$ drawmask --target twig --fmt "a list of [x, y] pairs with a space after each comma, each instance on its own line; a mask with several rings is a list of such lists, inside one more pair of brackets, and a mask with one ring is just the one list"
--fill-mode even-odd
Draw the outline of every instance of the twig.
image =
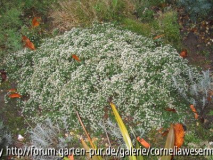
[[107, 139], [110, 147], [111, 147], [111, 145], [108, 134], [106, 130], [105, 123], [104, 124], [104, 130], [106, 134]]
[[89, 135], [88, 132], [87, 132], [85, 127], [82, 121], [78, 112], [77, 110], [76, 112], [77, 116], [82, 127], [87, 136], [91, 146], [95, 149], [96, 148], [92, 142], [92, 140]]

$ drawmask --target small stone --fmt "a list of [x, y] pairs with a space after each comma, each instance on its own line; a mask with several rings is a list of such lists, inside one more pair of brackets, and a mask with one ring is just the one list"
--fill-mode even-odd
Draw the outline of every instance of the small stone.
[[22, 141], [21, 142], [25, 139], [24, 138], [20, 133], [18, 136], [18, 141]]

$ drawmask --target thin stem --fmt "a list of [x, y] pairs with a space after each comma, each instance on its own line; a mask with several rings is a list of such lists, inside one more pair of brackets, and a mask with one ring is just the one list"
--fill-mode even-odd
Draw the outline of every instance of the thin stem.
[[78, 112], [77, 110], [76, 112], [77, 116], [82, 127], [87, 136], [91, 146], [95, 149], [96, 149], [96, 148], [92, 142], [92, 140], [89, 135], [88, 132], [87, 132], [85, 127], [82, 121]]

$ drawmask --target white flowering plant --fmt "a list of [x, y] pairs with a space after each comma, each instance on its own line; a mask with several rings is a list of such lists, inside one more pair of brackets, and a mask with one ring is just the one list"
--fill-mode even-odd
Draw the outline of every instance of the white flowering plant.
[[[18, 81], [18, 92], [24, 97], [18, 102], [22, 107], [22, 111], [25, 116], [33, 122], [41, 122], [47, 118], [60, 122], [65, 116], [69, 124], [74, 129], [81, 129], [76, 117], [75, 111], [76, 109], [84, 120], [85, 125], [89, 126], [95, 131], [99, 131], [98, 123], [103, 119], [107, 120], [111, 115], [108, 99], [112, 99], [116, 105], [120, 114], [126, 124], [130, 124], [134, 126], [142, 124], [147, 132], [151, 128], [166, 126], [174, 122], [183, 122], [187, 116], [194, 116], [187, 113], [190, 112], [189, 103], [195, 103], [191, 90], [191, 86], [199, 83], [203, 77], [196, 68], [188, 65], [186, 60], [179, 56], [176, 50], [169, 45], [157, 47], [152, 40], [123, 29], [117, 27], [112, 24], [95, 24], [90, 28], [75, 28], [59, 36], [49, 39], [44, 39], [42, 45], [34, 51], [27, 49], [22, 50], [10, 55], [7, 59], [7, 66], [8, 78]], [[176, 110], [176, 114], [165, 110], [165, 108], [172, 108]], [[71, 55], [79, 57], [80, 61], [76, 61]]]

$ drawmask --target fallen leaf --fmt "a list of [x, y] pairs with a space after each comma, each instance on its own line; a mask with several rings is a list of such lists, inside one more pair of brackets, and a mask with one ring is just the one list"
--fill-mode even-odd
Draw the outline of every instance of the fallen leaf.
[[0, 71], [1, 75], [1, 82], [5, 82], [7, 78], [7, 74], [5, 70], [4, 69]]
[[74, 160], [74, 155], [72, 154], [68, 156], [68, 159], [70, 160]]
[[194, 106], [195, 105], [190, 105], [190, 107], [194, 114], [195, 119], [198, 119], [199, 116]]
[[6, 91], [10, 92], [16, 92], [17, 90], [13, 88]]
[[80, 62], [80, 60], [78, 56], [74, 54], [72, 56], [73, 60], [74, 59], [79, 62]]
[[156, 36], [153, 38], [155, 40], [160, 38], [164, 36], [164, 34]]
[[212, 98], [213, 94], [213, 91], [211, 89], [210, 91], [209, 89], [208, 94], [207, 100], [210, 102]]
[[185, 134], [184, 129], [182, 124], [178, 123], [177, 123], [175, 124], [174, 125], [175, 138], [175, 142], [174, 145], [177, 146], [177, 149], [181, 147], [183, 145], [184, 141], [184, 136]]
[[[175, 148], [174, 147], [175, 135], [174, 130], [174, 126], [172, 123], [170, 126], [169, 132], [167, 136], [166, 143], [164, 148], [168, 150], [171, 149]], [[167, 155], [164, 154], [161, 159], [162, 160], [171, 160], [173, 156], [171, 155], [165, 154]]]
[[187, 50], [185, 49], [183, 49], [179, 55], [184, 58], [188, 57], [187, 56]]
[[197, 32], [197, 27], [196, 29], [195, 27], [191, 29], [191, 32]]
[[32, 50], [35, 50], [35, 46], [34, 45], [26, 36], [22, 36], [22, 41], [24, 42], [25, 46], [26, 47]]
[[138, 142], [142, 143], [140, 144], [142, 145], [146, 148], [150, 148], [150, 144], [143, 139], [144, 138], [137, 137]]
[[40, 24], [41, 17], [34, 17], [32, 21], [32, 26], [34, 27], [38, 27]]
[[30, 41], [27, 37], [23, 35], [22, 37], [22, 41], [25, 42]]
[[21, 98], [21, 95], [17, 93], [13, 93], [8, 96], [11, 98]]
[[162, 133], [162, 136], [166, 136], [169, 132], [169, 129], [165, 131]]
[[169, 130], [169, 128], [165, 129], [166, 128], [161, 128], [158, 130], [158, 134], [159, 132], [162, 136], [166, 136], [168, 134]]
[[197, 113], [196, 109], [195, 109], [194, 105], [190, 105], [191, 110], [195, 113]]
[[196, 119], [198, 119], [199, 115], [196, 113], [194, 113], [195, 120]]
[[176, 113], [176, 110], [172, 108], [165, 108], [166, 111], [170, 111]]

